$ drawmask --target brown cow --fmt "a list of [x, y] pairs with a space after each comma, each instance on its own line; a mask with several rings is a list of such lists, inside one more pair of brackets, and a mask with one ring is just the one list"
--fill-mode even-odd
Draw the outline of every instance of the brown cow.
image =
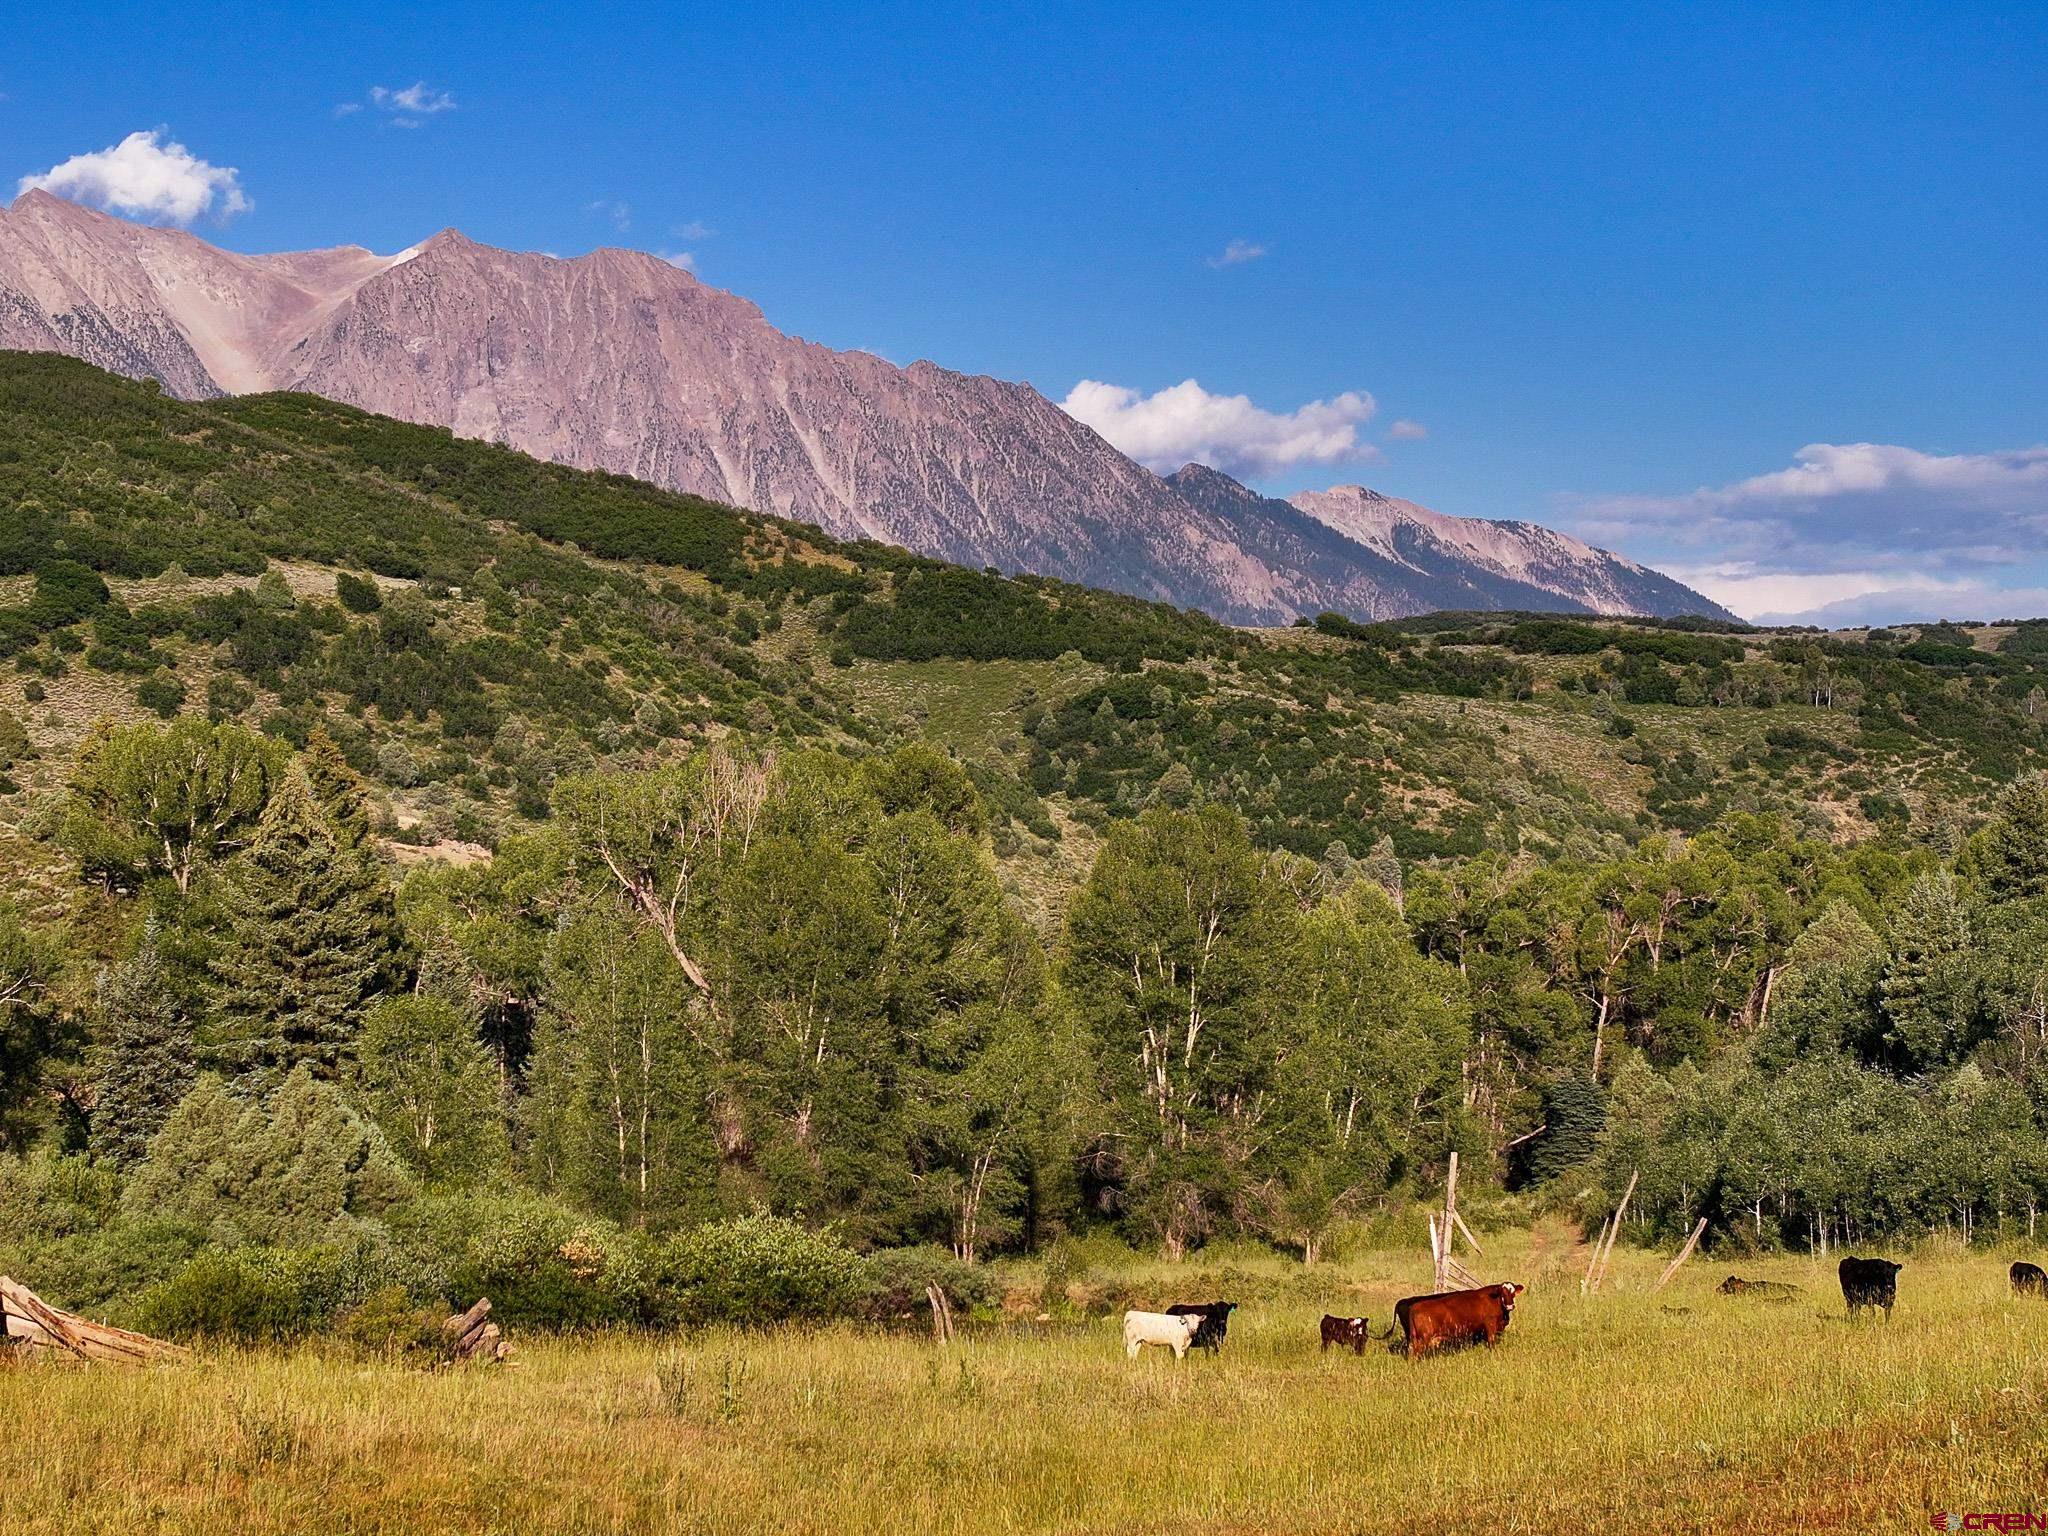
[[1395, 1319], [1406, 1340], [1407, 1355], [1410, 1361], [1435, 1348], [1482, 1342], [1490, 1346], [1496, 1343], [1510, 1321], [1516, 1298], [1526, 1288], [1514, 1283], [1501, 1283], [1476, 1289], [1406, 1298], [1396, 1304]]
[[1326, 1314], [1321, 1321], [1321, 1348], [1325, 1352], [1334, 1344], [1340, 1347], [1349, 1345], [1361, 1356], [1370, 1337], [1368, 1322], [1366, 1317], [1339, 1317]]

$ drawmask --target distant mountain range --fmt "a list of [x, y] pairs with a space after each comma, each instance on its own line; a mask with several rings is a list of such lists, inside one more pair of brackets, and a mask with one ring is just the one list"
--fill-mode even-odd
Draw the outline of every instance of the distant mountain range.
[[1163, 478], [1138, 465], [1028, 385], [826, 348], [776, 331], [755, 306], [646, 253], [607, 248], [572, 260], [487, 248], [449, 230], [392, 257], [353, 247], [261, 257], [226, 252], [181, 231], [131, 224], [34, 190], [0, 214], [0, 349], [63, 352], [189, 398], [277, 390], [305, 391], [581, 467], [602, 468], [751, 509], [814, 522], [842, 538], [870, 537], [963, 564], [1033, 571], [1205, 610], [1236, 623], [1273, 623], [1328, 609], [1373, 620], [1457, 607], [1729, 616], [1702, 595], [1645, 567], [1533, 524], [1450, 517], [1352, 485], [1276, 501], [1199, 464]]

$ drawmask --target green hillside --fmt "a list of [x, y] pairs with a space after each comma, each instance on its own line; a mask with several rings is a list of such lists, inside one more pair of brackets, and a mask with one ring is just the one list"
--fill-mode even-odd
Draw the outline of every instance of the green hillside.
[[1026, 872], [1139, 808], [1202, 796], [1238, 807], [1261, 842], [1319, 856], [1336, 840], [1361, 858], [1383, 838], [1406, 860], [1500, 852], [1610, 854], [1659, 829], [1697, 830], [1729, 810], [1783, 810], [1830, 838], [1926, 831], [1969, 810], [2048, 746], [2048, 624], [1844, 637], [1463, 614], [1366, 628], [1330, 618], [1314, 631], [1234, 632], [1192, 614], [1045, 581], [968, 572], [609, 476], [577, 472], [304, 396], [186, 404], [58, 357], [4, 355], [0, 373], [0, 653], [17, 671], [0, 723], [12, 868], [35, 863], [22, 841], [92, 720], [202, 711], [298, 744], [320, 722], [374, 788], [380, 830], [404, 843], [482, 845], [545, 816], [549, 786], [565, 771], [663, 761], [721, 734], [866, 746], [923, 735], [960, 753], [998, 815], [998, 852]]

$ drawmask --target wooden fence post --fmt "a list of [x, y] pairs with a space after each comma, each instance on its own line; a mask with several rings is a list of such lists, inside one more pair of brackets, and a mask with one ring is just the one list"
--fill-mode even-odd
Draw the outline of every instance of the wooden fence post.
[[1665, 1269], [1652, 1289], [1653, 1293], [1662, 1289], [1692, 1254], [1707, 1225], [1707, 1217], [1699, 1218], [1690, 1235], [1678, 1254]]
[[1591, 1254], [1586, 1272], [1581, 1281], [1582, 1293], [1590, 1292], [1598, 1263], [1606, 1242], [1611, 1220], [1603, 1220], [1603, 1226], [1591, 1247]]
[[1597, 1269], [1592, 1278], [1592, 1290], [1596, 1293], [1604, 1282], [1611, 1259], [1612, 1248], [1618, 1239], [1619, 1229], [1638, 1182], [1639, 1170], [1632, 1171], [1630, 1181], [1616, 1209], [1607, 1233], [1604, 1248], [1597, 1256]]

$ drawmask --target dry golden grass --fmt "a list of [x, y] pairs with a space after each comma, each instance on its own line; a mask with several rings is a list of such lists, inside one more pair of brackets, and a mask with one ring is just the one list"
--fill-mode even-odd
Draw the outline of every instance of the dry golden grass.
[[[1231, 1281], [1253, 1293], [1219, 1359], [1122, 1358], [1115, 1322], [987, 1325], [942, 1351], [921, 1338], [839, 1330], [663, 1339], [522, 1340], [518, 1368], [435, 1374], [302, 1352], [231, 1354], [138, 1374], [28, 1366], [0, 1373], [0, 1529], [12, 1532], [1292, 1532], [1470, 1529], [1619, 1532], [1927, 1529], [1932, 1510], [2048, 1510], [2047, 1307], [2006, 1295], [2002, 1260], [1930, 1253], [1909, 1261], [1893, 1321], [1848, 1323], [1829, 1268], [1791, 1259], [1743, 1266], [1808, 1288], [1796, 1302], [1723, 1299], [1712, 1290], [1728, 1266], [1698, 1263], [1661, 1296], [1648, 1294], [1656, 1257], [1618, 1255], [1609, 1295], [1580, 1297], [1575, 1251], [1508, 1240], [1487, 1268], [1533, 1283], [1501, 1347], [1411, 1364], [1383, 1352], [1319, 1354], [1314, 1323], [1325, 1306], [1381, 1319], [1418, 1269], [1412, 1256], [1375, 1255], [1336, 1271], [1236, 1270]], [[1193, 1276], [1160, 1269], [1137, 1281], [1170, 1293]]]

